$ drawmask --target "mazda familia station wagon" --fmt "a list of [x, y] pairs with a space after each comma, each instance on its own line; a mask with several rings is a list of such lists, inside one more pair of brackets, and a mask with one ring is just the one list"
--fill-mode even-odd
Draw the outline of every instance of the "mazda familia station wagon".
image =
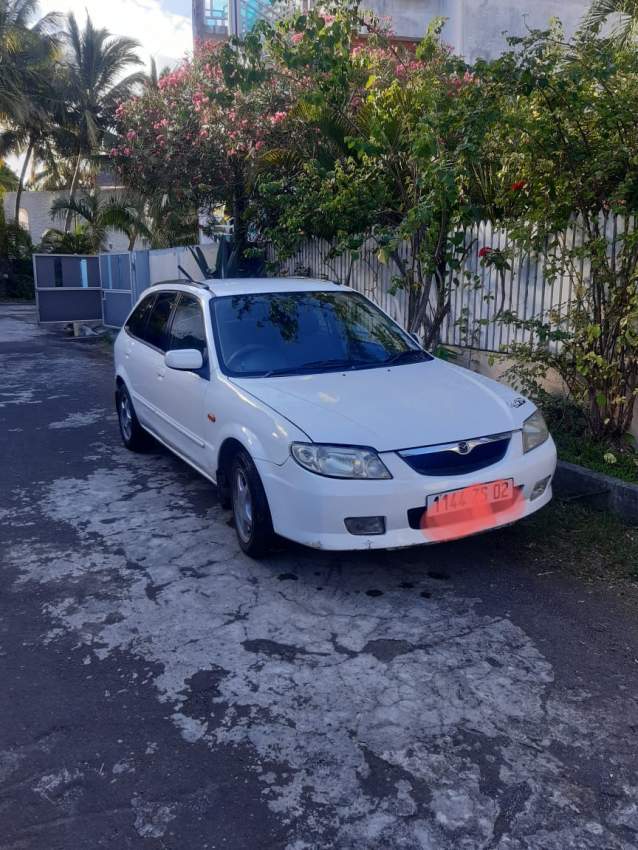
[[541, 508], [550, 500], [557, 453], [542, 416], [534, 404], [504, 385], [434, 357], [378, 307], [350, 288], [322, 281], [283, 279], [244, 279], [155, 285], [140, 298], [115, 342], [116, 402], [122, 439], [129, 450], [143, 450], [150, 434], [217, 485], [222, 506], [232, 508], [237, 536], [242, 550], [255, 558], [266, 553], [276, 534], [313, 547], [338, 550], [401, 547], [452, 539], [508, 524]]

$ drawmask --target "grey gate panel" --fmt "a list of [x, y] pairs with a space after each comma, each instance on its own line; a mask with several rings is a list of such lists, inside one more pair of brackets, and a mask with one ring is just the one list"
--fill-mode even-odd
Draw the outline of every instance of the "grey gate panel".
[[64, 255], [34, 255], [33, 259], [36, 299], [39, 322], [98, 321], [102, 320], [102, 310], [100, 292], [100, 272], [98, 258], [94, 256]]
[[131, 309], [133, 295], [132, 288], [131, 254], [128, 252], [120, 254], [100, 254], [99, 262], [102, 286], [102, 319], [105, 326], [113, 328], [120, 328]]
[[113, 328], [121, 328], [131, 310], [131, 292], [123, 290], [104, 290], [102, 293], [103, 302], [102, 306], [103, 310], [103, 323], [106, 327]]
[[40, 323], [41, 322], [101, 321], [102, 317], [101, 291], [95, 288], [80, 290], [67, 288], [65, 289], [48, 289], [39, 291], [37, 297], [37, 304]]
[[150, 250], [139, 250], [132, 253], [131, 258], [132, 280], [132, 299], [134, 304], [138, 300], [144, 290], [150, 286], [150, 262], [149, 258]]

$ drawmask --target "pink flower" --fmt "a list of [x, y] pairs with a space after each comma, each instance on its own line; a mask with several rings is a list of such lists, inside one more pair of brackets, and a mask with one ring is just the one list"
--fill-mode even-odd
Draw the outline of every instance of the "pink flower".
[[278, 124], [285, 120], [287, 116], [287, 113], [283, 111], [276, 111], [270, 118], [270, 122], [273, 126]]
[[305, 34], [301, 33], [294, 33], [291, 38], [292, 43], [296, 45], [300, 43], [303, 39]]
[[254, 148], [257, 151], [261, 150], [265, 145], [265, 142], [262, 140], [260, 140], [255, 143]]
[[137, 134], [134, 129], [133, 131], [132, 129], [127, 132], [126, 137], [129, 141], [133, 141], [137, 138]]

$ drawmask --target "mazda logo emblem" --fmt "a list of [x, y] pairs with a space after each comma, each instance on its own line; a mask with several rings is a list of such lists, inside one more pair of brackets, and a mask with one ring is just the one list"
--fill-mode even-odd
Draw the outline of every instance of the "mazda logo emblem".
[[471, 450], [471, 446], [465, 441], [463, 441], [458, 444], [457, 449], [460, 454], [464, 455], [468, 454]]

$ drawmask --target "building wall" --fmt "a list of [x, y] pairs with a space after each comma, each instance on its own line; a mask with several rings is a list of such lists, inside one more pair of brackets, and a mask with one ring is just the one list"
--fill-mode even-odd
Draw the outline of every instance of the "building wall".
[[551, 17], [556, 16], [562, 21], [568, 35], [573, 33], [590, 4], [590, 0], [367, 0], [366, 4], [378, 14], [392, 18], [394, 32], [397, 36], [418, 39], [422, 37], [430, 21], [439, 15], [448, 19], [444, 32], [444, 38], [470, 62], [478, 58], [491, 58], [499, 54], [506, 46], [506, 35], [523, 35], [528, 28], [546, 28]]
[[[394, 31], [398, 37], [420, 40], [433, 17], [441, 16], [448, 19], [444, 32], [445, 39], [470, 62], [478, 58], [492, 58], [506, 47], [506, 35], [523, 35], [528, 28], [545, 28], [553, 15], [560, 18], [568, 35], [572, 34], [590, 4], [590, 0], [363, 0], [362, 6], [370, 8], [378, 14], [392, 19]], [[207, 15], [219, 14], [221, 7], [226, 10], [227, 24], [231, 31], [241, 29], [242, 9], [257, 6], [267, 14], [271, 11], [269, 0], [193, 0], [192, 7], [194, 41], [205, 39], [225, 40], [229, 28], [222, 26], [207, 31], [205, 24], [205, 8], [209, 10]], [[297, 0], [298, 5], [312, 4], [312, 0]]]
[[[36, 191], [24, 191], [21, 198], [21, 223], [25, 223], [25, 213], [28, 218], [28, 229], [34, 244], [38, 244], [41, 240], [44, 233], [51, 228], [60, 228], [62, 223], [58, 220], [52, 220], [50, 214], [51, 205], [56, 197], [66, 196], [66, 192]], [[110, 231], [108, 235], [108, 250], [116, 252], [128, 250], [128, 238], [123, 234]], [[9, 221], [14, 219], [16, 192], [7, 192], [4, 196], [4, 205], [5, 217]]]

